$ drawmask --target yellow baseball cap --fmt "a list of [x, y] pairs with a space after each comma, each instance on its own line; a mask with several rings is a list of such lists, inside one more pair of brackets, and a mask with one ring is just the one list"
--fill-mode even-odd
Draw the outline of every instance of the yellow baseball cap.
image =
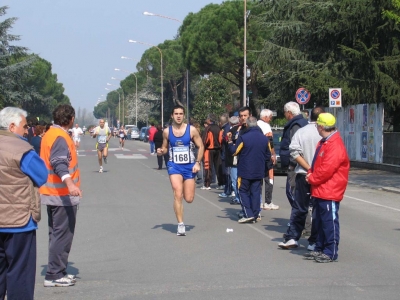
[[328, 113], [320, 113], [317, 120], [317, 124], [320, 125], [324, 126], [328, 126], [330, 127], [335, 125], [336, 121], [335, 117], [332, 114]]

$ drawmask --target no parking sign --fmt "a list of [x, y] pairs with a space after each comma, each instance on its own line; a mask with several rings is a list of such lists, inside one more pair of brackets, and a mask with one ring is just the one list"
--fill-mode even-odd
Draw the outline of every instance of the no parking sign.
[[303, 88], [299, 88], [296, 92], [295, 97], [297, 102], [300, 104], [304, 105], [308, 103], [311, 97], [311, 95], [309, 91], [307, 89]]
[[329, 107], [342, 107], [342, 95], [341, 88], [330, 88], [329, 91]]

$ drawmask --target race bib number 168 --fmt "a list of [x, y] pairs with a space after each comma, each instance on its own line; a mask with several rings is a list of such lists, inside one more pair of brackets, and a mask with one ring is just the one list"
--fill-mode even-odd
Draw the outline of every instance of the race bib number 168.
[[180, 147], [173, 147], [173, 159], [174, 163], [179, 164], [185, 164], [190, 163], [189, 148], [188, 146], [182, 146]]

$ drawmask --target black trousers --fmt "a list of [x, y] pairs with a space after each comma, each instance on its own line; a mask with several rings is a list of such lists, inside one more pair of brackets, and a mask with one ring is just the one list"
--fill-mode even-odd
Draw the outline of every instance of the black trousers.
[[164, 158], [165, 166], [166, 168], [167, 166], [167, 165], [169, 158], [169, 154], [168, 153], [161, 156], [157, 156], [157, 161], [159, 170], [160, 169], [162, 169], [163, 160]]
[[47, 208], [49, 232], [49, 245], [48, 264], [45, 279], [48, 280], [55, 280], [63, 277], [67, 274], [66, 270], [68, 263], [68, 258], [72, 244], [76, 221], [77, 206], [54, 206], [48, 205]]
[[209, 187], [211, 183], [212, 175], [212, 169], [213, 167], [217, 176], [218, 185], [224, 185], [225, 183], [225, 178], [222, 171], [221, 161], [220, 154], [220, 150], [218, 149], [216, 150], [207, 150], [205, 151], [204, 160], [204, 186]]
[[0, 233], [0, 299], [4, 300], [7, 291], [7, 300], [16, 300], [25, 299], [29, 300], [34, 299], [34, 293], [36, 269], [36, 230], [18, 233]]

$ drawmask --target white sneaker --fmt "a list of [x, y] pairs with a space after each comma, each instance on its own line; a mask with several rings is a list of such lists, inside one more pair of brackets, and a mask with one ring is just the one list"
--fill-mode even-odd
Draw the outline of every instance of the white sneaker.
[[279, 208], [279, 206], [274, 204], [271, 202], [270, 204], [266, 204], [265, 202], [264, 207], [263, 209], [266, 210], [278, 210]]
[[63, 277], [70, 279], [74, 284], [76, 281], [76, 275], [68, 274], [67, 274]]
[[44, 280], [44, 287], [63, 287], [72, 286], [76, 283], [70, 279], [66, 277], [63, 277], [56, 280]]
[[232, 190], [231, 197], [235, 197], [236, 196], [234, 190], [233, 192]]
[[206, 190], [211, 190], [211, 187], [207, 187], [203, 186], [199, 189]]
[[298, 246], [298, 242], [293, 239], [292, 239], [288, 240], [289, 241], [279, 243], [278, 246], [283, 249], [288, 249], [297, 248]]
[[237, 223], [243, 223], [241, 224], [246, 223], [254, 223], [254, 217], [246, 218], [247, 217], [243, 217], [237, 221], [239, 222]]
[[178, 224], [177, 232], [177, 236], [186, 236], [185, 229], [185, 225], [183, 224]]
[[101, 166], [99, 170], [99, 173], [103, 173], [103, 167]]
[[216, 189], [219, 190], [224, 190], [225, 186], [223, 185], [219, 185], [221, 186], [217, 186]]

